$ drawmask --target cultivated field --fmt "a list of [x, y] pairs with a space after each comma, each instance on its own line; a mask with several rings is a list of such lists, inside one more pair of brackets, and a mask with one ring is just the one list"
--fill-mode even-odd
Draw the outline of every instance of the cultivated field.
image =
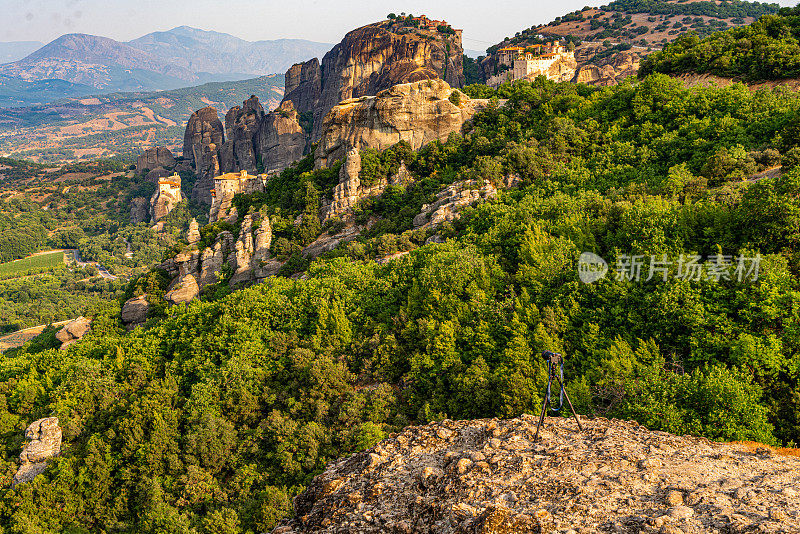
[[26, 275], [31, 272], [37, 272], [58, 266], [64, 263], [64, 250], [42, 252], [22, 259], [0, 264], [0, 279]]

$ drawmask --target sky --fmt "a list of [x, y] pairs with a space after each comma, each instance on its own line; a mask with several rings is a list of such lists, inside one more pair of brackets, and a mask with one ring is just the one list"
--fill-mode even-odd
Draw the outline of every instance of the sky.
[[[481, 50], [521, 30], [583, 7], [605, 4], [608, 0], [597, 2], [582, 0], [454, 0], [392, 2], [377, 0], [356, 1], [288, 0], [0, 0], [0, 41], [40, 41], [46, 43], [65, 33], [88, 33], [126, 41], [154, 31], [161, 31], [184, 25], [227, 33], [249, 40], [296, 38], [336, 44], [350, 30], [385, 17], [390, 12], [423, 13], [433, 18], [447, 20], [455, 27], [464, 29], [464, 48]], [[781, 0], [780, 5], [796, 5], [798, 0]]]

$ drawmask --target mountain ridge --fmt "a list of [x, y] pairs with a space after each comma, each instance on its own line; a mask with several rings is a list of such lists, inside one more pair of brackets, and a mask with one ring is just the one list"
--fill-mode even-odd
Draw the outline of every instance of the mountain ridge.
[[[141, 91], [171, 90], [209, 82], [251, 78], [283, 71], [290, 65], [311, 55], [319, 55], [327, 51], [331, 45], [298, 39], [265, 40], [252, 42], [227, 34], [184, 26], [180, 26], [163, 32], [152, 32], [126, 43], [102, 36], [78, 33], [62, 35], [20, 59], [0, 66], [0, 74], [29, 82], [37, 82], [52, 79], [93, 87], [96, 92]], [[80, 88], [74, 88], [73, 93], [81, 93]], [[29, 101], [37, 101], [32, 94]], [[40, 102], [47, 101], [44, 94]]]

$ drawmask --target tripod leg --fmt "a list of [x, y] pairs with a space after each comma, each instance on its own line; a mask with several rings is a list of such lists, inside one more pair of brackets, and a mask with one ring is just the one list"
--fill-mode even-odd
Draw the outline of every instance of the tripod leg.
[[556, 376], [559, 382], [560, 387], [561, 387], [568, 404], [576, 421], [579, 430], [583, 430], [578, 417], [572, 405], [566, 390], [559, 376]]
[[548, 402], [547, 396], [546, 395], [543, 401], [542, 408], [533, 440], [534, 444], [537, 440], [540, 428], [544, 419]]

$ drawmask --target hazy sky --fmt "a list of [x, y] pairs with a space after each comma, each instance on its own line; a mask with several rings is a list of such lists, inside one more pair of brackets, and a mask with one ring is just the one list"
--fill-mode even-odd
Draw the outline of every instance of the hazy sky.
[[[120, 40], [129, 40], [147, 33], [185, 25], [228, 33], [249, 40], [288, 38], [300, 38], [323, 42], [337, 43], [348, 30], [385, 17], [388, 12], [424, 13], [433, 18], [448, 20], [454, 27], [464, 28], [464, 48], [481, 50], [518, 31], [588, 5], [602, 5], [608, 1], [595, 2], [584, 0], [456, 0], [387, 2], [379, 0], [366, 1], [280, 0], [0, 0], [0, 41], [30, 40], [47, 42], [65, 33], [87, 33], [105, 36]], [[780, 0], [781, 5], [795, 5], [798, 0]]]

